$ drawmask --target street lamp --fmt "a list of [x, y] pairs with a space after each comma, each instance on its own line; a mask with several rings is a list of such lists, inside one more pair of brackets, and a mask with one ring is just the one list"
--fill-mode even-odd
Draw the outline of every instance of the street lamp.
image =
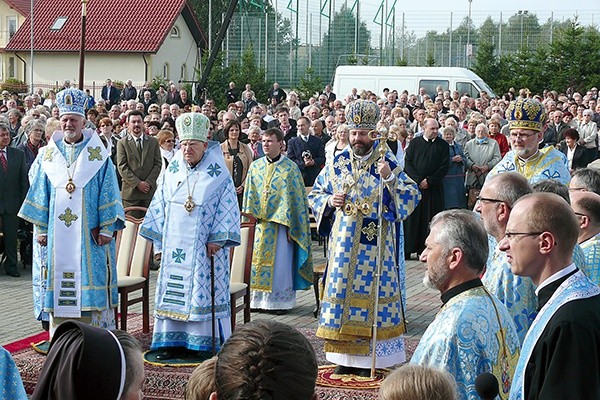
[[520, 47], [524, 46], [523, 45], [523, 27], [524, 17], [528, 14], [528, 10], [520, 10], [519, 9], [518, 14], [521, 18], [520, 23], [521, 24], [520, 31]]

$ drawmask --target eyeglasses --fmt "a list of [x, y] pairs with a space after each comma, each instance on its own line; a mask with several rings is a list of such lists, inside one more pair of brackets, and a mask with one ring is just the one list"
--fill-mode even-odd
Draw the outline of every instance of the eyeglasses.
[[163, 142], [167, 143], [174, 143], [175, 141], [171, 139], [168, 139]]
[[545, 232], [510, 232], [506, 231], [504, 237], [508, 240], [510, 240], [518, 236], [536, 236], [541, 234]]
[[510, 137], [514, 139], [521, 139], [523, 140], [531, 137], [535, 135], [537, 135], [537, 133], [531, 133], [527, 134], [523, 133], [510, 133]]
[[483, 197], [479, 196], [475, 198], [478, 201], [489, 202], [497, 203], [501, 203], [505, 202], [503, 200], [488, 198]]
[[576, 212], [573, 213], [577, 216], [583, 217], [587, 217], [587, 215], [582, 213]]

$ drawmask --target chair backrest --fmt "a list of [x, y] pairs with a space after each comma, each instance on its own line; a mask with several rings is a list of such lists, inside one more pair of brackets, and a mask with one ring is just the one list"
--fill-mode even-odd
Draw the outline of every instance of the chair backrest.
[[139, 235], [139, 229], [143, 221], [143, 218], [136, 218], [130, 215], [130, 211], [136, 210], [145, 212], [147, 209], [140, 207], [130, 207], [125, 208], [126, 216], [125, 229], [117, 232], [116, 245], [116, 250], [117, 276], [120, 277], [130, 276], [143, 277], [147, 278], [149, 274], [149, 265], [152, 254], [152, 242]]
[[241, 244], [231, 249], [231, 259], [230, 282], [233, 283], [250, 283], [250, 277], [253, 249], [255, 232], [255, 228], [257, 221], [255, 217], [249, 214], [242, 212], [241, 231]]

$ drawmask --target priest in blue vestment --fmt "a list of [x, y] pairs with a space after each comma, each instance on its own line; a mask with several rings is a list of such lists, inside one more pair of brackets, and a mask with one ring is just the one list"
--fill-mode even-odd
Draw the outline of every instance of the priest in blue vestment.
[[537, 299], [535, 295], [535, 288], [530, 278], [517, 276], [512, 273], [505, 253], [500, 250], [498, 244], [504, 236], [507, 222], [514, 203], [521, 197], [532, 192], [532, 188], [525, 177], [515, 172], [509, 172], [494, 176], [483, 185], [478, 201], [475, 206], [475, 211], [480, 213], [486, 230], [489, 236], [489, 253], [487, 267], [481, 280], [490, 293], [496, 296], [507, 308], [513, 319], [521, 344], [527, 332], [537, 313]]
[[306, 191], [300, 170], [294, 162], [281, 153], [284, 136], [278, 128], [271, 128], [263, 132], [262, 143], [265, 156], [258, 159], [251, 164], [246, 178], [242, 210], [257, 218], [251, 273], [251, 308], [281, 314], [293, 309], [296, 304], [296, 291], [310, 288], [313, 274], [310, 229]]
[[558, 195], [551, 193], [534, 193], [523, 197], [515, 203], [507, 224], [504, 238], [500, 241], [500, 249], [506, 253], [513, 274], [531, 278], [536, 287], [539, 311], [524, 340], [510, 392], [510, 400], [600, 399], [600, 288], [592, 282], [574, 265], [572, 256], [579, 230], [579, 221], [568, 203]]
[[43, 310], [49, 313], [51, 331], [65, 319], [77, 319], [101, 328], [115, 329], [114, 310], [118, 301], [115, 243], [112, 236], [116, 231], [124, 228], [124, 214], [117, 183], [115, 168], [105, 147], [95, 131], [84, 129], [86, 122], [84, 108], [85, 92], [75, 89], [65, 89], [56, 96], [60, 114], [61, 130], [54, 133], [48, 144], [39, 154], [30, 171], [31, 186], [19, 213], [20, 217], [34, 224], [37, 235], [35, 239], [42, 246], [47, 247], [45, 264], [47, 268]]
[[[389, 367], [406, 361], [403, 335], [405, 331], [404, 310], [404, 258], [402, 252], [402, 221], [413, 211], [421, 198], [416, 183], [399, 168], [392, 152], [388, 150], [383, 160], [369, 134], [379, 120], [380, 110], [374, 102], [358, 100], [347, 106], [346, 117], [348, 122], [350, 149], [337, 154], [323, 169], [316, 180], [309, 198], [321, 235], [330, 235], [328, 263], [324, 278], [319, 324], [316, 335], [324, 339], [327, 360], [338, 365], [335, 372], [339, 375], [370, 376], [371, 352], [376, 351], [376, 368]], [[375, 273], [379, 256], [381, 260], [382, 271], [379, 288], [375, 287]], [[377, 348], [372, 349], [372, 328], [377, 323]], [[377, 248], [378, 224], [382, 224], [382, 248]], [[375, 312], [375, 296], [379, 296], [379, 309]], [[379, 199], [379, 187], [383, 183], [383, 196]], [[382, 209], [382, 221], [378, 220], [378, 208]]]
[[466, 210], [448, 210], [436, 215], [432, 220], [430, 233], [426, 240], [426, 248], [419, 259], [427, 265], [424, 284], [441, 292], [442, 307], [423, 335], [410, 363], [443, 369], [453, 375], [457, 383], [458, 399], [463, 400], [480, 400], [475, 388], [475, 380], [481, 373], [492, 373], [499, 382], [501, 399], [507, 399], [519, 353], [519, 340], [511, 317], [505, 306], [493, 295], [488, 292], [479, 278], [488, 256], [488, 239], [484, 228], [476, 214]]
[[597, 285], [600, 285], [600, 195], [593, 192], [581, 191], [572, 191], [570, 194], [571, 205], [580, 222], [580, 229], [578, 239], [578, 243], [584, 254], [585, 260], [585, 273], [588, 278]]
[[[176, 126], [180, 137], [181, 147], [159, 179], [158, 186], [140, 230], [142, 236], [153, 241], [156, 253], [162, 253], [161, 262], [157, 283], [154, 313], [155, 320], [151, 347], [157, 360], [161, 361], [184, 357], [188, 358], [212, 349], [212, 330], [215, 323], [215, 340], [217, 349], [231, 336], [229, 274], [229, 247], [240, 245], [240, 215], [236, 192], [220, 148], [216, 143], [206, 140], [210, 124], [207, 117], [199, 113], [184, 113], [176, 119]], [[211, 288], [211, 258], [214, 258], [214, 288]], [[211, 290], [214, 290], [214, 321], [212, 311]]]
[[543, 104], [534, 99], [525, 98], [511, 102], [507, 110], [510, 131], [509, 140], [511, 149], [489, 173], [486, 179], [490, 179], [494, 175], [506, 172], [517, 172], [525, 176], [531, 184], [547, 179], [553, 179], [567, 185], [571, 177], [566, 156], [551, 145], [540, 149], [538, 145], [543, 139], [547, 117]]

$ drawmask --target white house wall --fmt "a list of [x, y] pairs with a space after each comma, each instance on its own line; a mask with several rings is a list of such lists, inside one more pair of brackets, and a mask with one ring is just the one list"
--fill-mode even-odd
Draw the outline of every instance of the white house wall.
[[[197, 48], [194, 39], [185, 22], [181, 14], [177, 19], [174, 26], [178, 28], [179, 32], [179, 38], [173, 37], [169, 34], [156, 55], [152, 57], [151, 68], [152, 73], [149, 79], [158, 76], [163, 77], [164, 65], [168, 63], [168, 76], [164, 77], [175, 82], [179, 80], [194, 80], [194, 70], [197, 60]], [[185, 76], [181, 76], [182, 65], [185, 65]]]

